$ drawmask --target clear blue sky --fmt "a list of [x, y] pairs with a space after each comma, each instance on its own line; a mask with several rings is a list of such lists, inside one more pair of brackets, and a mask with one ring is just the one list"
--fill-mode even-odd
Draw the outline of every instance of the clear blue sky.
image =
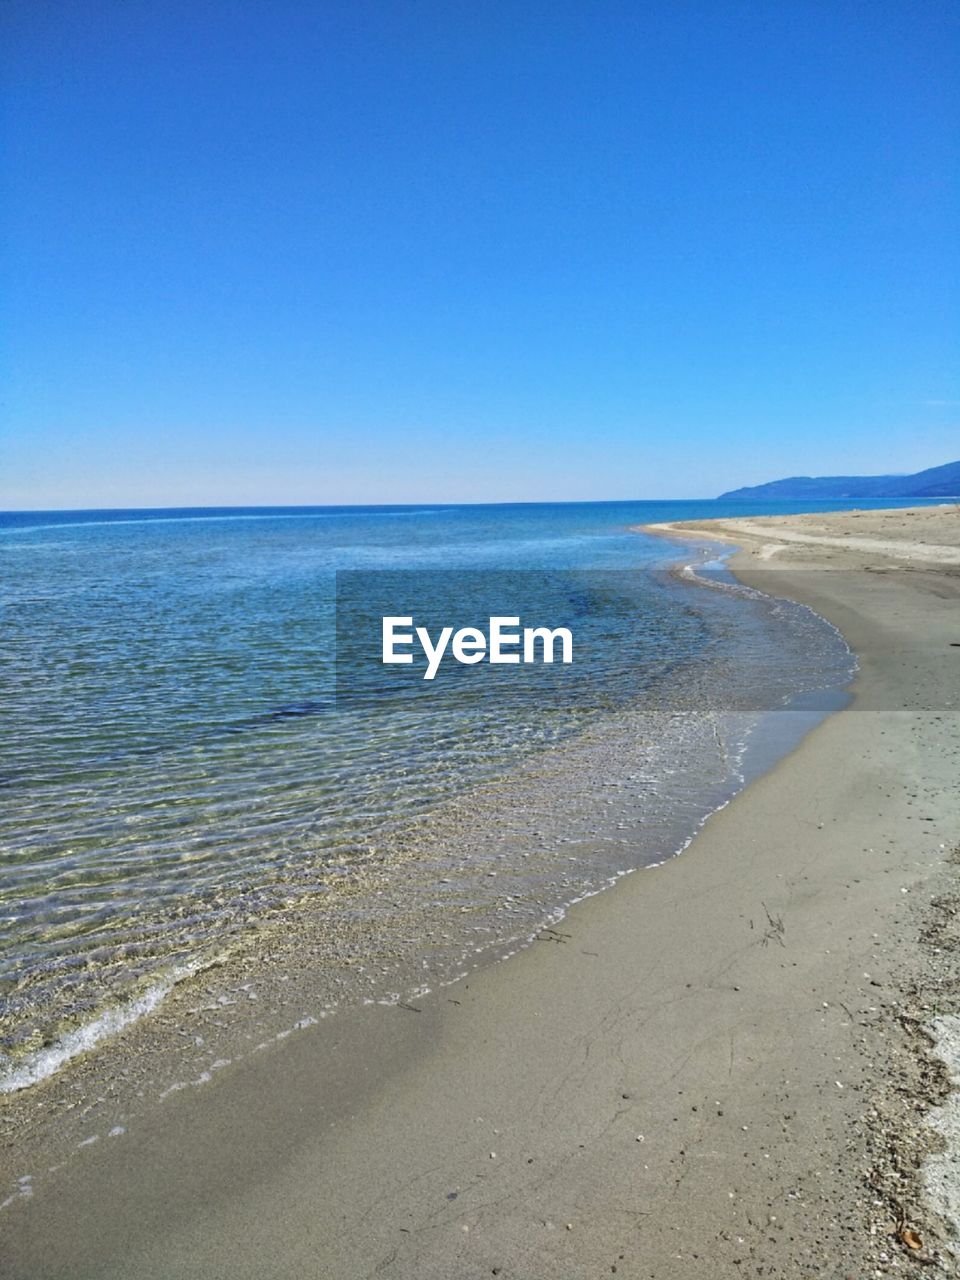
[[0, 507], [709, 496], [729, 486], [807, 472], [914, 470], [960, 457], [960, 10], [952, 0], [630, 0], [322, 0], [188, 0], [8, 0], [4, 7], [3, 389], [0, 404]]

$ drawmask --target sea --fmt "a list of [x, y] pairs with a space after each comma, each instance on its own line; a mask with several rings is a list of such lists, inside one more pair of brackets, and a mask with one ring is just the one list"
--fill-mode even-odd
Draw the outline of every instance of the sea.
[[[261, 1018], [281, 980], [297, 992], [290, 1016], [312, 1021], [345, 1000], [400, 1001], [553, 930], [570, 904], [682, 849], [706, 817], [844, 696], [856, 665], [840, 634], [808, 609], [738, 585], [725, 568], [726, 547], [689, 547], [632, 530], [646, 522], [811, 510], [811, 505], [640, 502], [80, 511], [0, 513], [0, 1091], [21, 1093], [158, 1013], [173, 989], [187, 989], [228, 960], [241, 964], [249, 1006]], [[489, 609], [536, 625], [569, 626], [576, 643], [571, 666], [455, 666], [431, 685], [412, 667], [386, 672], [364, 626], [390, 610], [457, 627], [481, 622]]]

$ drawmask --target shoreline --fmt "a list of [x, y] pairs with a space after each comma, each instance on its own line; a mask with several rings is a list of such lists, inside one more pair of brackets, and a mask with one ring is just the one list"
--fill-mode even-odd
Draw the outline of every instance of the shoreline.
[[[866, 1203], [861, 1158], [870, 1148], [863, 1113], [872, 1084], [862, 1041], [878, 1055], [918, 923], [915, 903], [949, 877], [948, 847], [956, 841], [956, 725], [934, 726], [922, 705], [942, 688], [957, 599], [956, 582], [930, 571], [789, 578], [780, 550], [772, 565], [741, 551], [733, 572], [815, 608], [839, 627], [862, 662], [852, 707], [829, 717], [792, 752], [711, 817], [684, 853], [570, 909], [555, 936], [405, 1008], [357, 1009], [225, 1073], [212, 1094], [179, 1095], [121, 1144], [99, 1143], [63, 1174], [58, 1196], [16, 1205], [4, 1221], [11, 1276], [121, 1276], [132, 1250], [140, 1276], [333, 1274], [417, 1279], [436, 1275], [545, 1277], [735, 1275], [756, 1262], [783, 1276], [910, 1262], [895, 1233], [881, 1231], [892, 1205]], [[922, 792], [932, 825], [918, 832], [908, 788]], [[919, 616], [932, 646], [915, 643]]]
[[[844, 700], [853, 656], [823, 618], [774, 617], [782, 611], [766, 596], [757, 608], [735, 598], [745, 595], [725, 569], [722, 577], [666, 567], [676, 608], [695, 608], [718, 630], [735, 623], [744, 656], [751, 637], [776, 659], [762, 658], [744, 702], [744, 681], [730, 678], [730, 658], [695, 659], [678, 681], [671, 675], [651, 698], [608, 713], [554, 746], [543, 764], [529, 757], [487, 784], [479, 783], [433, 810], [408, 838], [386, 843], [380, 859], [360, 860], [350, 871], [345, 893], [334, 879], [324, 893], [238, 937], [232, 948], [184, 955], [172, 968], [151, 972], [132, 997], [106, 1005], [7, 1066], [0, 1078], [0, 1097], [13, 1099], [4, 1114], [8, 1138], [16, 1135], [18, 1116], [33, 1110], [28, 1092], [41, 1086], [42, 1109], [62, 1122], [75, 1075], [86, 1093], [102, 1095], [100, 1134], [138, 1119], [130, 1089], [117, 1081], [121, 1073], [155, 1098], [198, 1084], [250, 1051], [248, 1029], [257, 1032], [255, 1050], [337, 1013], [345, 1003], [402, 1003], [532, 944], [536, 934], [557, 924], [572, 905], [614, 885], [622, 876], [680, 854], [710, 815], [791, 748], [809, 726]], [[822, 655], [815, 691], [810, 670], [792, 675], [787, 653], [798, 659], [809, 650]], [[19, 1143], [17, 1169], [35, 1163], [32, 1149]], [[419, 942], [411, 956], [391, 915]], [[183, 1046], [201, 1031], [201, 1053], [182, 1053]], [[88, 1128], [71, 1134], [74, 1146], [96, 1135]], [[0, 1209], [17, 1189], [0, 1183]], [[68, 1139], [51, 1152], [56, 1162], [72, 1147]], [[753, 702], [769, 666], [767, 695]], [[309, 953], [310, 974], [304, 974], [299, 952]], [[270, 1009], [282, 1004], [290, 1013], [271, 1018]], [[52, 1146], [35, 1126], [41, 1152]], [[429, 967], [421, 967], [420, 950], [431, 953]], [[393, 911], [377, 909], [387, 895]], [[348, 923], [362, 918], [362, 935]]]

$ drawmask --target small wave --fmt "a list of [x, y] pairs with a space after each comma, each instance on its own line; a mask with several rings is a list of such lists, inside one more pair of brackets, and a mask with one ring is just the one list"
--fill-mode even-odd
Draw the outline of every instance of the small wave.
[[[334, 519], [390, 518], [436, 516], [459, 510], [455, 505], [409, 509], [349, 508], [290, 511], [224, 512], [211, 514], [121, 515], [111, 518], [80, 520], [57, 520], [34, 524], [25, 523], [7, 524], [1, 517], [17, 513], [0, 513], [0, 534], [23, 534], [64, 529], [91, 528], [120, 525], [155, 525], [223, 522]], [[45, 543], [31, 545], [31, 549], [57, 547], [65, 544]]]
[[30, 1087], [53, 1075], [68, 1062], [114, 1036], [156, 1009], [175, 986], [182, 980], [195, 974], [202, 966], [199, 961], [178, 967], [138, 996], [124, 1004], [107, 1010], [89, 1022], [69, 1032], [54, 1044], [29, 1054], [18, 1064], [0, 1073], [0, 1094], [14, 1093]]

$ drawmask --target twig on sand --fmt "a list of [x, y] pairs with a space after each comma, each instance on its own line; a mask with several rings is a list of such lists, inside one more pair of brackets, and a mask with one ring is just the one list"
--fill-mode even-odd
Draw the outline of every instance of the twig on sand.
[[762, 946], [767, 946], [769, 942], [776, 941], [781, 946], [785, 946], [784, 937], [785, 927], [781, 916], [772, 916], [765, 903], [761, 902], [767, 919], [768, 925], [760, 941]]
[[544, 927], [535, 936], [535, 941], [547, 941], [559, 943], [564, 943], [571, 935], [566, 933], [562, 933], [550, 927]]

